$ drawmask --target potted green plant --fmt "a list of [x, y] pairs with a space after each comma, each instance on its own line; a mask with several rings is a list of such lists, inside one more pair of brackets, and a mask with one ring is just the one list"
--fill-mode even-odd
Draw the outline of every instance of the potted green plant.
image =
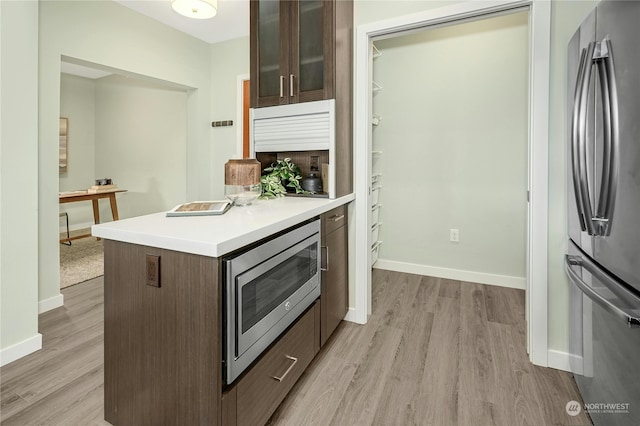
[[261, 177], [261, 181], [262, 191], [261, 198], [271, 198], [282, 197], [288, 192], [287, 188], [291, 188], [291, 192], [299, 194], [309, 193], [301, 188], [300, 182], [302, 178], [300, 168], [292, 162], [290, 158], [286, 158], [272, 163], [270, 167], [265, 168]]

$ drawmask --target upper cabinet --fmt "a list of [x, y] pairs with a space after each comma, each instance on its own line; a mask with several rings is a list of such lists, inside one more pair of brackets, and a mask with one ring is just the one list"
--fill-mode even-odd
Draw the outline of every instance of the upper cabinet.
[[318, 0], [251, 0], [250, 5], [251, 39], [251, 107], [262, 107], [334, 98], [336, 27], [336, 1]]

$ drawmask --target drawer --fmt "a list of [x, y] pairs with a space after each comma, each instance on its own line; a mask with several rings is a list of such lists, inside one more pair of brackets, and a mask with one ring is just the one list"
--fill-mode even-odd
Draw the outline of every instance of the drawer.
[[278, 342], [267, 351], [264, 355], [239, 382], [235, 387], [236, 397], [236, 417], [238, 425], [261, 425], [265, 424], [313, 359], [318, 348], [317, 333], [315, 329], [317, 301], [286, 333]]
[[342, 205], [327, 212], [323, 214], [322, 218], [323, 220], [324, 234], [325, 236], [337, 229], [345, 225], [347, 221], [347, 205]]

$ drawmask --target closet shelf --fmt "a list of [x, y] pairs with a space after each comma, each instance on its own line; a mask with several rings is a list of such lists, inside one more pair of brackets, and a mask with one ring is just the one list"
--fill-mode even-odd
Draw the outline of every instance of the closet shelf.
[[372, 46], [373, 58], [377, 58], [381, 56], [382, 56], [382, 52], [372, 43]]

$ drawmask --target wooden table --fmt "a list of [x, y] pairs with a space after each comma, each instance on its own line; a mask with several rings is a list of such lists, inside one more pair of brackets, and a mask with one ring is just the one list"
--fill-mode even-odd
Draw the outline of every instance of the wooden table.
[[[76, 191], [59, 194], [59, 204], [83, 201], [92, 201], [94, 220], [95, 225], [100, 223], [100, 217], [98, 199], [109, 198], [113, 220], [115, 221], [119, 220], [116, 197], [116, 193], [127, 192], [127, 190], [121, 189], [116, 189], [114, 190], [95, 193], [90, 193], [87, 191]], [[60, 242], [66, 242], [77, 239], [91, 237], [91, 233], [61, 239]]]

